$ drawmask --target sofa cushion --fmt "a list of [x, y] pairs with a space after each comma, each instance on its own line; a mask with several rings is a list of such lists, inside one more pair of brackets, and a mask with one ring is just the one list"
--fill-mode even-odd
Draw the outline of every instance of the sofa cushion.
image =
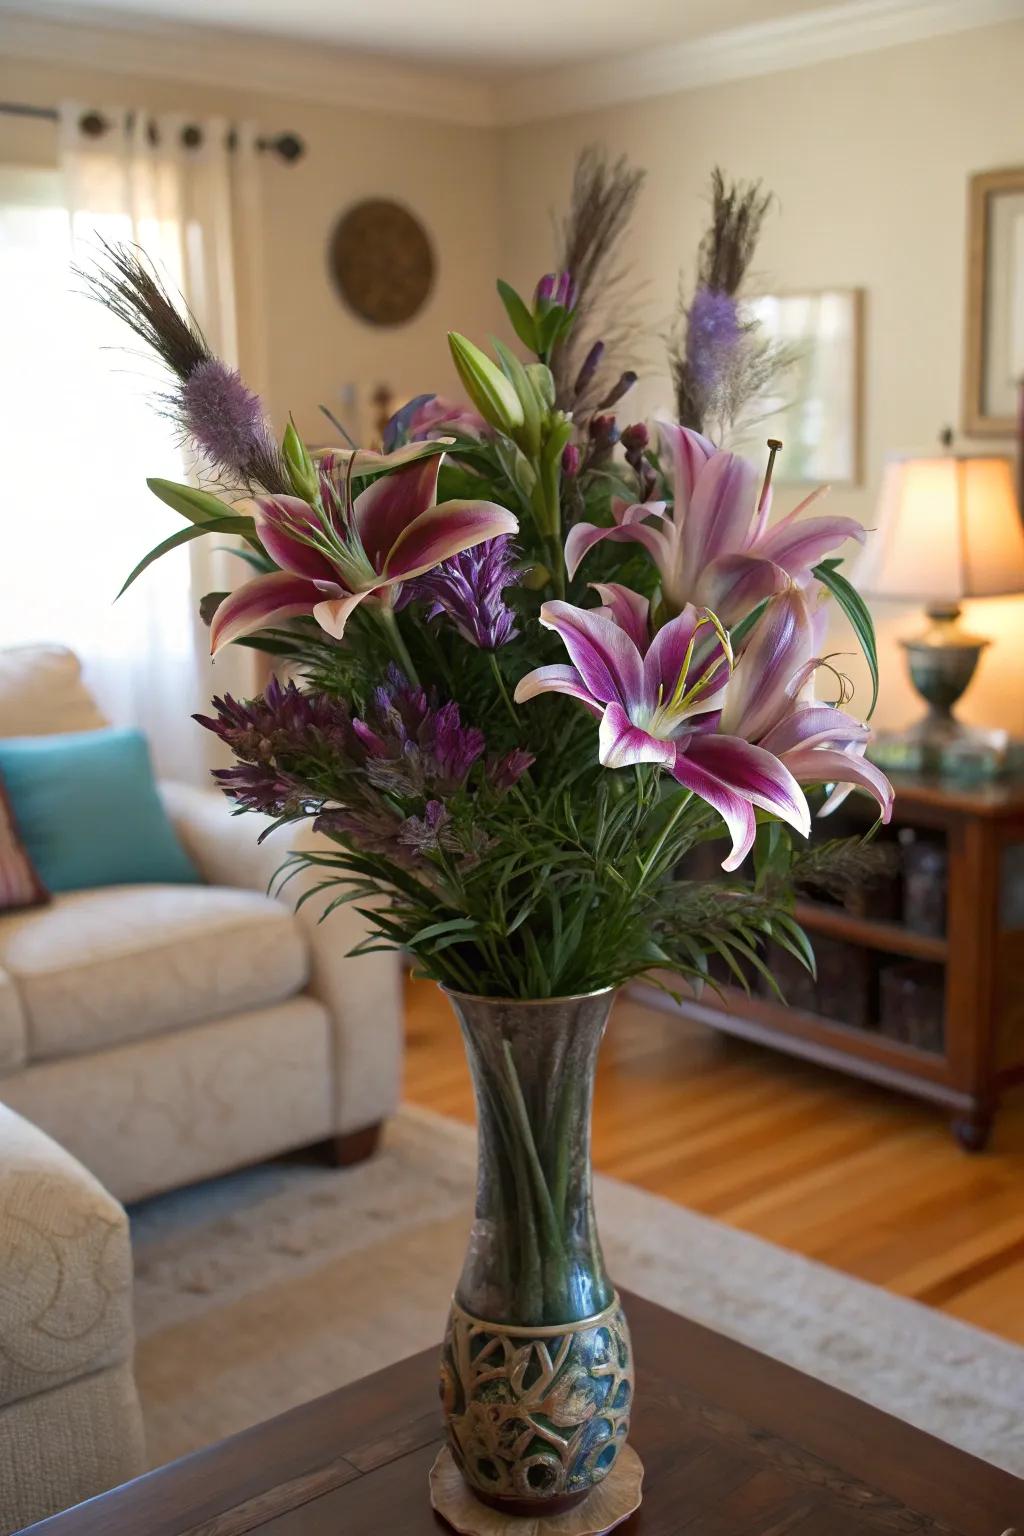
[[17, 984], [26, 1020], [30, 1061], [87, 1052], [203, 1022], [244, 1009], [278, 1002], [302, 990], [309, 960], [296, 918], [281, 904], [255, 892], [216, 887], [159, 885], [113, 887], [58, 895], [49, 906], [0, 918], [0, 962]]
[[13, 978], [4, 970], [0, 968], [0, 1077], [20, 1067], [26, 1059], [26, 1032], [24, 1015], [19, 994]]
[[0, 1104], [0, 1404], [8, 1404], [130, 1357], [133, 1345], [130, 1246], [125, 1212], [94, 1176], [39, 1129]]
[[82, 680], [79, 660], [68, 648], [53, 644], [36, 644], [0, 648], [0, 737], [43, 735], [104, 728], [108, 723]]

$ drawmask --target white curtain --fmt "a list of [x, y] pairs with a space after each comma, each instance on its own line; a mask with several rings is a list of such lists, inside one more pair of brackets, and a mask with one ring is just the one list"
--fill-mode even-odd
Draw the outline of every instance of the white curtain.
[[[0, 615], [0, 643], [58, 639], [81, 655], [88, 680], [111, 720], [146, 730], [161, 774], [200, 781], [217, 756], [215, 739], [188, 719], [192, 710], [207, 710], [212, 692], [252, 692], [259, 682], [255, 653], [231, 649], [211, 666], [207, 631], [197, 617], [198, 599], [209, 590], [228, 590], [247, 574], [238, 558], [198, 540], [157, 561], [115, 605], [112, 600], [125, 576], [150, 547], [184, 524], [147, 491], [145, 477], [195, 478], [170, 424], [153, 406], [167, 379], [121, 324], [84, 296], [71, 267], [87, 268], [99, 258], [99, 239], [132, 241], [146, 251], [172, 292], [183, 294], [216, 353], [237, 366], [242, 318], [236, 291], [237, 252], [259, 248], [238, 226], [258, 214], [256, 154], [252, 132], [237, 127], [231, 149], [226, 121], [146, 114], [104, 105], [98, 113], [68, 102], [60, 115], [60, 175], [27, 172], [0, 177], [0, 343], [4, 355], [0, 399], [14, 470], [4, 520], [13, 531]], [[246, 367], [262, 374], [262, 340], [257, 327], [259, 274], [244, 271]], [[87, 131], [99, 116], [106, 126], [100, 134]]]

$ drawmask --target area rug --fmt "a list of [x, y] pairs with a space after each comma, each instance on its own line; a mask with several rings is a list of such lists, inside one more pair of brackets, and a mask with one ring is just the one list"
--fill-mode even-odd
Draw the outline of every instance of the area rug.
[[[159, 1465], [436, 1343], [465, 1245], [473, 1190], [474, 1136], [469, 1127], [408, 1107], [389, 1125], [382, 1153], [371, 1162], [343, 1171], [300, 1162], [274, 1163], [144, 1203], [132, 1211], [138, 1331], [137, 1370], [152, 1464]], [[994, 1463], [1024, 1475], [1024, 1349], [612, 1179], [599, 1177], [595, 1195], [609, 1268], [619, 1284], [807, 1372]]]

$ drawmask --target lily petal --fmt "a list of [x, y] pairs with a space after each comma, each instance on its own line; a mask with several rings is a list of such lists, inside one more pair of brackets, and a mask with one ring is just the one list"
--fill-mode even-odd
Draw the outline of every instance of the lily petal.
[[319, 601], [313, 609], [313, 616], [324, 631], [339, 640], [343, 637], [347, 622], [357, 606], [373, 594], [368, 590], [358, 592]]
[[716, 614], [728, 629], [766, 599], [786, 589], [789, 584], [789, 577], [782, 567], [769, 560], [753, 554], [721, 555], [704, 568], [695, 584], [694, 601], [699, 607], [706, 607]]
[[554, 692], [568, 695], [579, 700], [599, 719], [605, 712], [586, 688], [577, 670], [568, 664], [542, 666], [525, 675], [517, 685], [513, 697], [516, 704], [525, 702], [546, 692]]
[[271, 558], [281, 569], [314, 580], [337, 581], [337, 572], [325, 556], [296, 535], [320, 530], [320, 522], [312, 506], [298, 497], [282, 495], [257, 499], [254, 515], [256, 530], [264, 547]]
[[518, 531], [518, 520], [507, 509], [488, 501], [450, 500], [423, 511], [401, 533], [392, 547], [384, 565], [384, 574], [388, 581], [405, 580], [422, 574], [455, 555], [487, 540]]
[[776, 815], [806, 837], [810, 831], [810, 811], [805, 797], [790, 769], [770, 752], [734, 736], [719, 734], [700, 734], [692, 737], [686, 746], [686, 755], [706, 771], [762, 809]]
[[364, 550], [374, 570], [381, 572], [392, 549], [403, 532], [418, 516], [435, 503], [437, 482], [441, 459], [437, 456], [417, 460], [380, 476], [355, 498], [353, 505], [353, 520]]
[[809, 611], [798, 590], [793, 588], [770, 601], [752, 631], [737, 662], [723, 711], [724, 731], [752, 741], [761, 741], [776, 723], [790, 713], [797, 693], [806, 679], [805, 668], [812, 658], [813, 633]]
[[807, 747], [795, 749], [785, 754], [785, 763], [801, 784], [835, 783], [840, 787], [829, 796], [819, 815], [831, 814], [842, 802], [853, 787], [860, 787], [873, 796], [879, 806], [883, 823], [888, 823], [891, 817], [894, 795], [893, 787], [881, 770], [864, 758], [860, 752]]
[[599, 761], [604, 767], [617, 768], [642, 763], [656, 763], [672, 769], [676, 758], [676, 749], [672, 742], [656, 738], [632, 723], [621, 705], [611, 702], [604, 712], [599, 731]]
[[657, 426], [661, 451], [671, 465], [674, 490], [674, 518], [678, 525], [682, 526], [698, 476], [715, 452], [715, 445], [707, 438], [692, 430], [668, 421], [658, 421]]
[[723, 818], [732, 841], [732, 849], [721, 867], [728, 871], [736, 869], [747, 855], [753, 845], [756, 832], [756, 819], [752, 805], [748, 800], [696, 763], [682, 746], [678, 751], [672, 772], [676, 780], [711, 805]]
[[598, 593], [604, 606], [601, 612], [624, 630], [642, 654], [646, 651], [649, 641], [649, 599], [619, 583], [591, 583], [591, 588]]
[[772, 561], [794, 576], [805, 573], [846, 539], [852, 538], [863, 544], [866, 538], [865, 528], [853, 518], [839, 516], [822, 516], [801, 520], [802, 511], [819, 492], [815, 492], [790, 514], [764, 532], [758, 539], [753, 551], [763, 558]]
[[211, 653], [215, 654], [228, 643], [274, 623], [311, 612], [322, 597], [322, 593], [312, 581], [285, 571], [258, 576], [245, 583], [227, 596], [216, 609], [210, 627]]
[[683, 527], [683, 564], [685, 572], [698, 573], [719, 556], [744, 550], [748, 542], [755, 504], [757, 473], [753, 465], [739, 455], [718, 451], [708, 461], [698, 476]]
[[781, 757], [796, 749], [826, 746], [844, 750], [847, 746], [865, 743], [870, 739], [870, 728], [849, 715], [825, 703], [817, 703], [796, 709], [762, 737], [759, 742], [763, 747]]
[[349, 464], [355, 459], [351, 474], [358, 476], [381, 473], [420, 459], [441, 454], [457, 440], [453, 437], [440, 437], [431, 440], [412, 442], [390, 453], [379, 453], [372, 450], [328, 447], [314, 452], [313, 457], [321, 471], [339, 488], [344, 485], [349, 471]]
[[619, 703], [628, 711], [645, 701], [643, 664], [637, 647], [625, 632], [609, 619], [594, 610], [583, 610], [564, 602], [550, 600], [541, 607], [539, 618], [541, 624], [559, 634], [589, 693], [602, 704]]
[[641, 521], [631, 521], [620, 525], [600, 526], [588, 523], [577, 523], [570, 531], [566, 539], [564, 552], [567, 574], [570, 580], [574, 577], [586, 553], [597, 544], [605, 540], [640, 543], [661, 568], [667, 556], [670, 541], [661, 530]]

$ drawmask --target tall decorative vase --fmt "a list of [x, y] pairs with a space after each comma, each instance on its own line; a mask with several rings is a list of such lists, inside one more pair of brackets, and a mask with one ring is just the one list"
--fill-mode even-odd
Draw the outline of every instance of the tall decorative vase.
[[479, 1133], [476, 1208], [466, 1259], [452, 1305], [442, 1361], [442, 1393], [449, 1449], [463, 1477], [478, 1499], [506, 1514], [554, 1516], [576, 1507], [609, 1474], [627, 1439], [633, 1390], [632, 1356], [628, 1327], [604, 1266], [592, 1202], [590, 1147], [592, 1098], [597, 1057], [615, 991], [607, 989], [592, 994], [534, 1001], [501, 1000], [448, 992], [465, 1040], [477, 1100]]

